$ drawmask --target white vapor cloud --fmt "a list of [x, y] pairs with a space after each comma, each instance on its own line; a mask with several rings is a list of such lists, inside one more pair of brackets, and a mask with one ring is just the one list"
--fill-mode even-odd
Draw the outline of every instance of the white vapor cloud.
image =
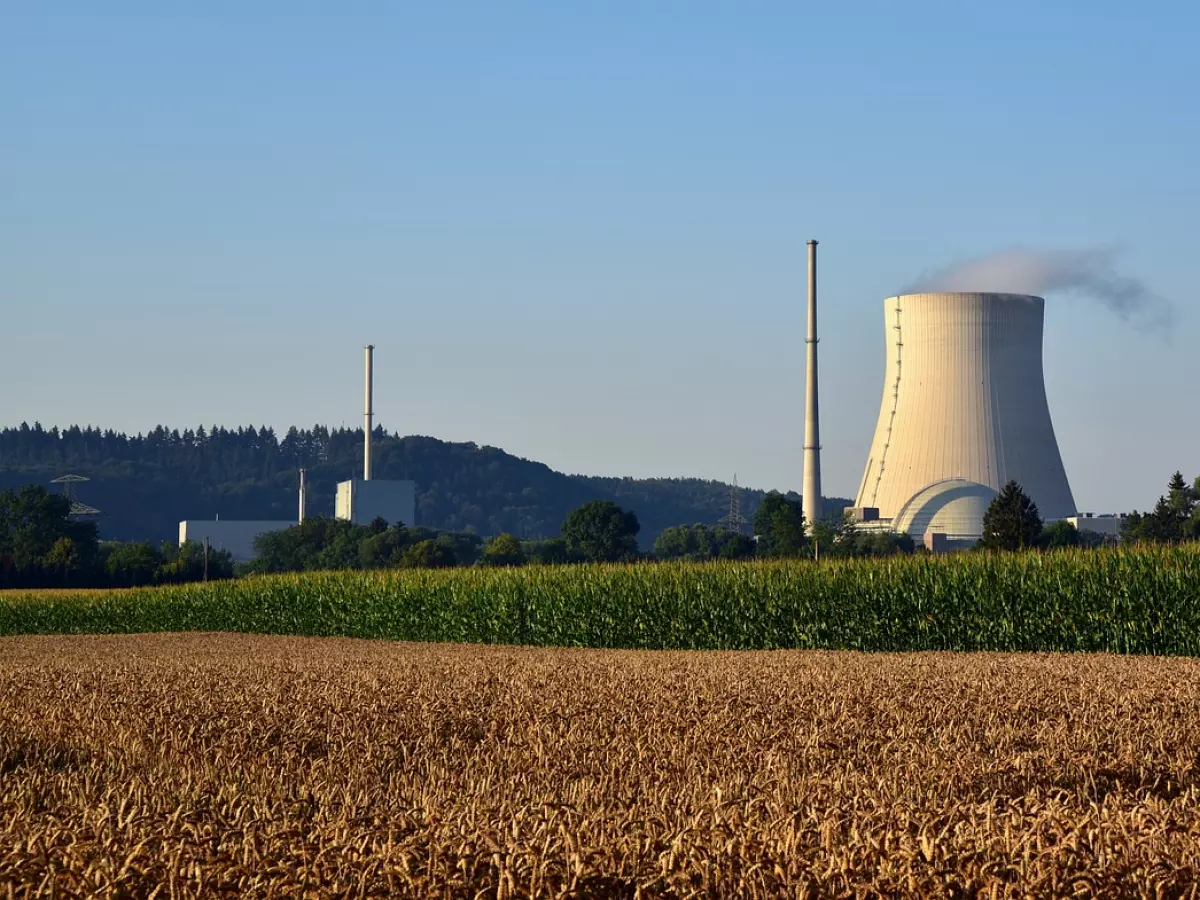
[[905, 289], [906, 293], [951, 291], [960, 292], [996, 292], [1041, 295], [1057, 293], [1077, 295], [1096, 302], [1132, 324], [1167, 334], [1174, 320], [1176, 310], [1171, 302], [1149, 289], [1140, 279], [1118, 272], [1115, 265], [1118, 253], [1114, 248], [1104, 247], [1076, 250], [1039, 250], [1018, 247], [966, 260], [923, 275]]

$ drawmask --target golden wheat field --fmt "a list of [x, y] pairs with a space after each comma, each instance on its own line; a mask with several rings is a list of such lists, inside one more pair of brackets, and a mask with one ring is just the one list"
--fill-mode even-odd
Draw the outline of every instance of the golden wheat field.
[[1193, 896], [1200, 876], [1200, 661], [1104, 656], [957, 654], [868, 655], [827, 652], [704, 653], [561, 650], [197, 634], [0, 639], [0, 896], [790, 897], [795, 896]]

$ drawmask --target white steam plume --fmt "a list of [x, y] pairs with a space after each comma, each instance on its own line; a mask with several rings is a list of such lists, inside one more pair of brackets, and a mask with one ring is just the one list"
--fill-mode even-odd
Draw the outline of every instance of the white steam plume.
[[957, 263], [943, 269], [924, 274], [906, 289], [906, 293], [951, 291], [960, 292], [995, 292], [1043, 295], [1055, 293], [1074, 294], [1094, 300], [1130, 323], [1167, 333], [1173, 322], [1176, 311], [1170, 301], [1154, 293], [1139, 279], [1119, 273], [1115, 268], [1117, 250], [1102, 247], [1079, 250], [1037, 250], [1018, 248], [998, 252]]

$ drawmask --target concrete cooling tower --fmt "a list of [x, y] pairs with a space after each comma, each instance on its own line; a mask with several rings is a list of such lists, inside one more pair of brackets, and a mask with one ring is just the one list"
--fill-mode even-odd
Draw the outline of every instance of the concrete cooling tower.
[[927, 532], [941, 535], [951, 544], [979, 539], [986, 506], [1009, 479], [1017, 481], [1037, 505], [1044, 521], [1074, 515], [1076, 510], [1055, 437], [1045, 391], [1042, 362], [1044, 299], [1035, 296], [993, 293], [917, 293], [888, 298], [884, 303], [887, 348], [885, 382], [877, 426], [855, 505], [857, 515], [864, 523], [874, 520], [921, 543]]

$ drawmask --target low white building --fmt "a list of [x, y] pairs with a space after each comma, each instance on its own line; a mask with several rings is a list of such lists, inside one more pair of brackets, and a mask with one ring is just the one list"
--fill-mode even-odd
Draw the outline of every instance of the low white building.
[[1081, 513], [1075, 516], [1067, 517], [1066, 521], [1073, 525], [1080, 532], [1087, 531], [1107, 537], [1119, 539], [1122, 527], [1127, 519], [1126, 514], [1103, 514]]
[[215, 520], [185, 520], [180, 522], [179, 531], [180, 546], [188, 541], [203, 543], [207, 539], [212, 549], [229, 552], [234, 562], [248, 562], [255, 557], [254, 541], [260, 535], [297, 526], [297, 521], [239, 520]]

